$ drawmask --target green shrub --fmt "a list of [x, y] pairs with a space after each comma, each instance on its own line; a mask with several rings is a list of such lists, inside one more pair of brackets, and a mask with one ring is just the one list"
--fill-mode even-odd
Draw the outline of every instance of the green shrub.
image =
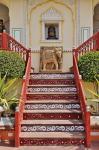
[[22, 77], [24, 74], [25, 67], [25, 63], [23, 59], [21, 58], [22, 57], [17, 54], [18, 53], [5, 51], [0, 51], [0, 71], [2, 76], [4, 76], [6, 73], [7, 71], [7, 75], [8, 77], [17, 78]]
[[90, 82], [95, 81], [95, 75], [96, 77], [98, 73], [99, 75], [99, 52], [90, 52], [80, 57], [78, 64], [79, 69], [80, 73], [81, 74], [83, 79], [86, 81], [92, 81]]

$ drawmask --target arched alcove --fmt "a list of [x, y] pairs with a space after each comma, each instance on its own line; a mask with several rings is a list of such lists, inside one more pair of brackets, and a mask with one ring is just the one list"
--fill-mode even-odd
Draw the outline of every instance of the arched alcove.
[[9, 12], [9, 8], [3, 4], [0, 3], [0, 20], [3, 20], [4, 25], [7, 33], [11, 32], [10, 31], [10, 25]]
[[93, 33], [95, 33], [99, 31], [99, 4], [97, 4], [94, 9], [93, 23]]
[[[59, 41], [57, 40], [61, 41], [62, 40], [61, 29], [63, 18], [61, 14], [62, 13], [59, 13], [56, 9], [51, 7], [52, 8], [50, 8], [45, 12], [41, 15], [42, 27], [42, 40], [45, 40], [49, 42], [49, 40], [53, 40], [56, 41], [54, 40]], [[53, 37], [52, 35], [52, 38], [49, 38], [49, 34], [47, 33], [49, 33], [49, 29], [54, 29], [55, 33], [54, 32], [55, 36]]]

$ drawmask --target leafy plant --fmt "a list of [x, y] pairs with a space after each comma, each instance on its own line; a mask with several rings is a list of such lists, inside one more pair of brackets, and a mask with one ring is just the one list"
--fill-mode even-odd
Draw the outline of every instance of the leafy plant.
[[22, 60], [21, 56], [18, 56], [20, 55], [14, 52], [2, 51], [0, 51], [0, 71], [2, 76], [4, 76], [6, 73], [7, 71], [7, 75], [8, 77], [17, 78], [22, 77], [24, 74], [25, 67], [25, 63], [23, 59]]
[[91, 81], [91, 82], [95, 81], [95, 78], [94, 78], [98, 73], [99, 75], [99, 52], [90, 52], [80, 57], [78, 64], [79, 69], [80, 73], [81, 74], [83, 79], [86, 81]]
[[0, 106], [1, 106], [5, 109], [3, 110], [8, 110], [9, 109], [9, 105], [6, 99], [4, 99], [0, 97]]
[[7, 72], [2, 79], [0, 74], [0, 96], [1, 98], [5, 98], [5, 96], [7, 92], [12, 86], [16, 81], [16, 77], [15, 79], [11, 79], [7, 81], [6, 82], [7, 78]]
[[11, 109], [10, 108], [13, 103], [14, 104], [18, 104], [19, 100], [17, 98], [13, 97], [7, 97], [6, 99], [6, 95], [9, 90], [10, 89], [11, 89], [13, 85], [16, 81], [16, 77], [15, 79], [11, 79], [7, 81], [7, 72], [2, 79], [0, 74], [0, 104], [4, 109], [5, 110]]

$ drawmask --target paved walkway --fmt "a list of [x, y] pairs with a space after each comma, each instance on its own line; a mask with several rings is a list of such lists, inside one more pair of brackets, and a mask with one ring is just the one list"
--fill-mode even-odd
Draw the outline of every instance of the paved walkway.
[[4, 146], [0, 146], [0, 150], [57, 150], [55, 149], [60, 150], [99, 150], [99, 142], [96, 142], [92, 143], [92, 144], [90, 149], [85, 148], [82, 146], [67, 146], [63, 147], [59, 146], [37, 146], [39, 147], [35, 146], [26, 146], [17, 148], [13, 147]]
[[49, 147], [45, 146], [40, 147], [42, 146], [38, 147], [36, 146], [32, 146], [26, 147], [28, 146], [24, 147], [26, 146], [18, 148], [10, 147], [5, 147], [1, 146], [0, 149], [1, 150], [28, 150], [26, 149], [31, 150], [57, 150], [55, 149], [60, 150], [86, 150], [82, 147], [74, 146], [68, 146], [64, 147], [58, 146], [59, 147], [55, 146], [47, 146]]

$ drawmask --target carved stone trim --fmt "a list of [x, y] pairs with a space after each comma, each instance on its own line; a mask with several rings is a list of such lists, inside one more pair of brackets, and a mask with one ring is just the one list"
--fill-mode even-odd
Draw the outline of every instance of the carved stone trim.
[[57, 21], [55, 20], [59, 21], [62, 20], [62, 16], [55, 8], [51, 8], [49, 9], [44, 13], [42, 15], [42, 20], [45, 21]]
[[42, 73], [38, 74], [31, 74], [31, 79], [74, 79], [74, 74], [68, 74], [70, 73], [66, 74], [58, 74], [60, 73], [56, 74], [55, 73], [51, 74], [47, 74], [49, 73], [45, 74], [47, 73], [41, 74]]
[[48, 92], [49, 93], [54, 92], [58, 92], [65, 93], [63, 92], [68, 93], [76, 93], [77, 91], [78, 90], [74, 87], [28, 87], [28, 88], [27, 92], [30, 93], [35, 93], [39, 92], [37, 93], [42, 92], [46, 92], [44, 93]]
[[40, 54], [40, 72], [47, 72], [49, 73], [60, 72], [62, 71], [63, 57], [63, 48], [61, 47], [41, 47]]
[[80, 109], [80, 105], [77, 103], [71, 103], [67, 104], [61, 103], [48, 103], [50, 104], [42, 103], [35, 103], [37, 104], [30, 103], [32, 104], [29, 103], [25, 105], [25, 110], [57, 110], [55, 109], [60, 110], [72, 109], [76, 109], [76, 110]]
[[85, 130], [83, 125], [70, 125], [72, 124], [68, 125], [63, 125], [65, 124], [61, 125], [31, 125], [27, 124], [29, 125], [22, 125], [21, 127], [21, 131], [24, 132], [84, 132], [84, 130]]

